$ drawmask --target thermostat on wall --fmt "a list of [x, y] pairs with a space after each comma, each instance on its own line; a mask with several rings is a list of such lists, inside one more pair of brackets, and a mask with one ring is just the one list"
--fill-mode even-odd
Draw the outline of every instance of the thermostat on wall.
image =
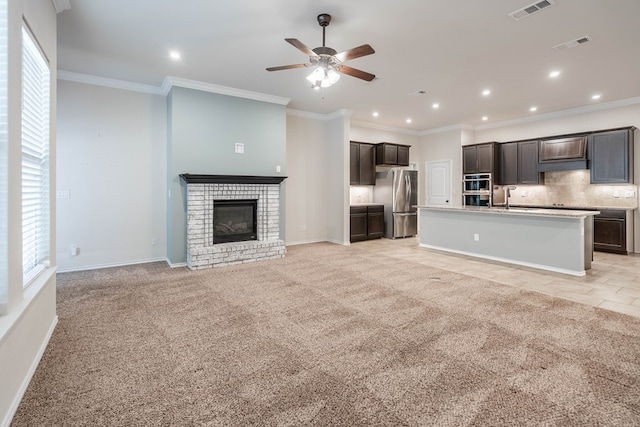
[[242, 143], [235, 143], [235, 153], [240, 153], [240, 154], [244, 153], [244, 144]]

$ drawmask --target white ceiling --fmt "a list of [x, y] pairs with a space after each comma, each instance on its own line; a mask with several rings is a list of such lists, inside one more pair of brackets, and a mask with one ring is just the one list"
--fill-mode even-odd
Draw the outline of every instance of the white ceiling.
[[[322, 114], [344, 109], [353, 111], [352, 120], [414, 131], [421, 131], [461, 124], [477, 126], [640, 96], [640, 0], [556, 0], [556, 4], [522, 20], [516, 21], [507, 14], [531, 4], [533, 0], [270, 0], [266, 1], [244, 0], [224, 1], [208, 0], [71, 0], [71, 9], [58, 14], [58, 69], [68, 71], [159, 86], [167, 75], [291, 99], [288, 108]], [[322, 94], [312, 90], [306, 80], [307, 68], [268, 72], [264, 68], [306, 62], [308, 57], [283, 40], [294, 37], [312, 48], [322, 46], [322, 30], [315, 18], [320, 13], [329, 13], [334, 18], [326, 31], [326, 44], [340, 52], [368, 42], [377, 53], [350, 61], [346, 64], [378, 76], [371, 84], [346, 75]], [[552, 46], [587, 35], [592, 41], [560, 52]], [[183, 57], [178, 63], [168, 59], [169, 49], [179, 50]], [[551, 70], [562, 71], [558, 79], [547, 77]], [[484, 88], [492, 89], [489, 98], [480, 94]], [[593, 93], [601, 93], [601, 100], [590, 100]], [[441, 104], [437, 111], [431, 107], [434, 102]], [[533, 114], [528, 109], [534, 105], [539, 109]], [[426, 91], [425, 95], [411, 95], [420, 90]], [[379, 111], [379, 118], [372, 117], [372, 111]]]

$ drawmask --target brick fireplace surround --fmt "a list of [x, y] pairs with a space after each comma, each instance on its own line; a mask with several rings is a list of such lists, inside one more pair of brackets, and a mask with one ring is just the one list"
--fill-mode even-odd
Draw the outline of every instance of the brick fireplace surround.
[[[285, 256], [285, 243], [280, 238], [279, 217], [280, 184], [286, 177], [180, 174], [181, 179], [187, 184], [187, 265], [192, 270], [232, 265], [263, 260], [281, 258]], [[240, 200], [243, 199], [257, 199], [257, 240], [213, 244], [213, 213], [215, 200]]]

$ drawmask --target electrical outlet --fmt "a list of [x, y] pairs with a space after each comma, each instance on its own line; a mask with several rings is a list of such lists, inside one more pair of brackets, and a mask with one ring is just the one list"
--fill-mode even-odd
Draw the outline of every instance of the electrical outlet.
[[157, 237], [153, 237], [151, 241], [151, 244], [154, 246], [158, 245], [158, 239]]
[[281, 171], [281, 167], [280, 165], [276, 165], [276, 173], [280, 173]]
[[625, 191], [625, 197], [627, 198], [631, 198], [635, 197], [635, 191], [633, 190], [628, 190], [630, 191]]
[[244, 153], [244, 144], [242, 143], [235, 143], [235, 153], [242, 154]]
[[479, 234], [475, 233], [477, 234], [474, 234], [474, 241], [479, 241]]
[[74, 257], [78, 255], [78, 247], [76, 243], [70, 245], [70, 251], [69, 253], [71, 257]]

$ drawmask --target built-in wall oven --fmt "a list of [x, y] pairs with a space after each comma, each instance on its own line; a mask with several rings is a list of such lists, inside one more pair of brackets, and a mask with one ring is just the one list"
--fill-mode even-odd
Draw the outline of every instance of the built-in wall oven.
[[463, 206], [484, 206], [488, 207], [492, 206], [492, 192], [493, 188], [492, 183], [492, 177], [490, 173], [484, 174], [465, 174], [463, 177]]

